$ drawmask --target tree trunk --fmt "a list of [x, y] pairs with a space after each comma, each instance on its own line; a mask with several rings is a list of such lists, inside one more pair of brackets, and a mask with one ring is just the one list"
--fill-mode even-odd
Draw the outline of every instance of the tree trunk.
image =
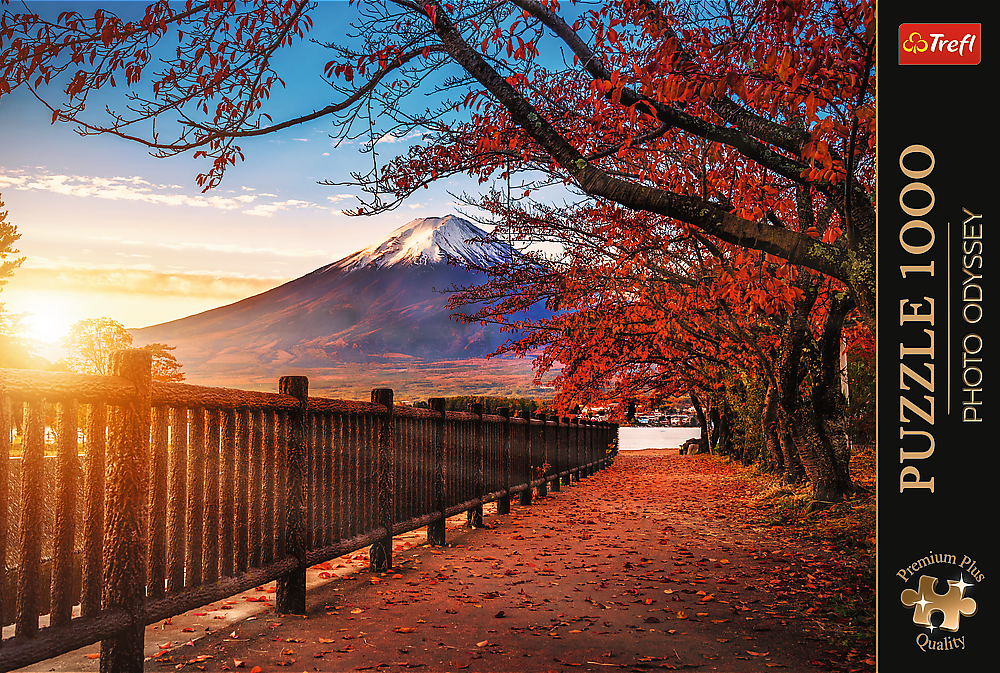
[[721, 415], [720, 451], [726, 455], [732, 454], [734, 450], [732, 427], [732, 411], [728, 409]]
[[779, 437], [778, 406], [778, 397], [775, 382], [770, 378], [765, 396], [763, 410], [761, 416], [762, 431], [768, 455], [768, 471], [776, 474], [785, 472], [785, 461]]
[[779, 435], [784, 461], [785, 482], [792, 484], [802, 482], [807, 472], [798, 450], [796, 430], [804, 422], [799, 405], [799, 371], [802, 353], [809, 336], [809, 317], [818, 296], [818, 284], [814, 282], [807, 270], [801, 268], [795, 285], [804, 291], [804, 296], [795, 306], [784, 327], [779, 344], [779, 356], [776, 368], [779, 426]]
[[841, 331], [845, 317], [854, 305], [853, 299], [845, 293], [838, 293], [833, 297], [820, 345], [820, 362], [811, 393], [811, 418], [804, 413], [794, 427], [802, 458], [813, 485], [813, 500], [823, 502], [839, 502], [854, 491], [849, 469], [850, 451], [846, 413], [846, 401], [840, 389], [840, 353]]
[[716, 418], [716, 432], [714, 438], [714, 444], [719, 455], [732, 455], [734, 451], [731, 428], [732, 428], [731, 417], [732, 413], [727, 400], [720, 409], [713, 410]]
[[722, 431], [722, 416], [718, 407], [714, 406], [709, 409], [709, 417], [711, 421], [710, 437], [709, 440], [710, 447], [716, 451], [722, 453], [721, 449]]
[[813, 501], [828, 503], [838, 502], [844, 498], [840, 490], [835, 461], [831, 450], [823, 435], [820, 423], [808, 418], [804, 412], [793, 427], [794, 439], [801, 452], [802, 461], [809, 476], [813, 491]]
[[692, 403], [695, 408], [701, 431], [700, 436], [698, 453], [708, 453], [710, 445], [709, 442], [709, 423], [699, 398], [694, 392], [690, 392]]
[[795, 421], [789, 418], [783, 411], [779, 410], [778, 429], [778, 436], [784, 464], [784, 481], [788, 484], [800, 484], [806, 480], [806, 470], [801, 459], [792, 430]]
[[842, 329], [846, 316], [854, 307], [854, 299], [845, 293], [835, 295], [825, 323], [821, 346], [821, 366], [817, 384], [814, 388], [812, 399], [818, 433], [824, 452], [828, 454], [833, 467], [833, 487], [830, 491], [833, 497], [827, 500], [838, 501], [853, 493], [854, 488], [850, 473], [851, 450], [848, 431], [847, 402], [841, 390], [840, 354]]

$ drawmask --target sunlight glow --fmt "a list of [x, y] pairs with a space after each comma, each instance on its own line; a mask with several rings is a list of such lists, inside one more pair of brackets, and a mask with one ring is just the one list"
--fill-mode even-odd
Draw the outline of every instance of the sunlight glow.
[[66, 335], [74, 321], [72, 313], [62, 306], [54, 302], [42, 302], [33, 305], [30, 314], [26, 317], [25, 322], [29, 330], [27, 336], [48, 344], [55, 344]]

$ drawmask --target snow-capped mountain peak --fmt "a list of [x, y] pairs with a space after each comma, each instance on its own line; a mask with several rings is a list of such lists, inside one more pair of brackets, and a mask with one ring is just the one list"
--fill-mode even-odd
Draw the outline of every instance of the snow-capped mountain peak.
[[450, 215], [443, 217], [432, 217], [413, 220], [390, 233], [386, 238], [343, 259], [334, 266], [350, 272], [361, 268], [421, 264], [446, 264], [449, 258], [482, 266], [506, 262], [517, 254], [509, 245], [493, 238], [480, 228], [457, 216]]
[[[177, 345], [178, 359], [185, 363], [190, 381], [196, 376], [238, 376], [259, 385], [263, 377], [277, 377], [298, 367], [322, 372], [339, 363], [430, 361], [486, 357], [510, 337], [495, 326], [453, 320], [447, 288], [464, 287], [484, 280], [484, 275], [471, 273], [461, 265], [463, 260], [484, 266], [517, 258], [517, 252], [459, 217], [415, 219], [372, 246], [267, 291], [202, 313], [134, 331], [139, 340]], [[546, 317], [549, 313], [539, 306], [526, 319]], [[449, 256], [459, 260], [458, 267], [447, 264]], [[201, 378], [199, 382], [217, 382], [218, 378]]]

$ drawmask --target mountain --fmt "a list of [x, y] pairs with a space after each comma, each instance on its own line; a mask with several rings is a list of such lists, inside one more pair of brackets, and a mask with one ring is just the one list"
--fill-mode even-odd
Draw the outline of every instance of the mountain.
[[508, 260], [519, 252], [457, 216], [413, 220], [388, 235], [385, 239], [288, 283], [238, 302], [167, 323], [131, 330], [136, 343], [160, 342], [178, 347], [174, 354], [183, 365], [189, 382], [225, 379], [225, 386], [272, 380], [278, 376], [308, 370], [317, 373], [346, 365], [464, 360], [482, 358], [510, 337], [492, 326], [466, 325], [449, 318], [447, 290], [486, 280], [464, 268], [465, 263], [483, 264]]
[[416, 265], [443, 265], [451, 258], [460, 263], [467, 262], [482, 266], [506, 262], [519, 253], [507, 244], [489, 236], [486, 232], [463, 219], [453, 216], [448, 216], [441, 218], [424, 218], [411, 221], [389, 234], [384, 240], [355, 253], [313, 273], [318, 273], [328, 269], [336, 269], [351, 272], [365, 268], [378, 269], [386, 267], [410, 267]]

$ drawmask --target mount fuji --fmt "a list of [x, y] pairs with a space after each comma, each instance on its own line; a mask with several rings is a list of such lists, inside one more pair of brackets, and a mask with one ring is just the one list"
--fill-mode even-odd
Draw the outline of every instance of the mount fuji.
[[[458, 216], [414, 219], [375, 244], [278, 287], [234, 303], [177, 320], [130, 331], [138, 343], [162, 342], [176, 347], [175, 356], [182, 363], [189, 382], [243, 385], [272, 380], [278, 376], [305, 370], [316, 374], [352, 365], [351, 370], [373, 364], [453, 361], [483, 358], [510, 337], [493, 326], [465, 324], [450, 318], [448, 289], [484, 282], [485, 277], [465, 269], [466, 262], [481, 265], [508, 261], [520, 253]], [[540, 306], [536, 315], [524, 316], [536, 318], [545, 314]]]

